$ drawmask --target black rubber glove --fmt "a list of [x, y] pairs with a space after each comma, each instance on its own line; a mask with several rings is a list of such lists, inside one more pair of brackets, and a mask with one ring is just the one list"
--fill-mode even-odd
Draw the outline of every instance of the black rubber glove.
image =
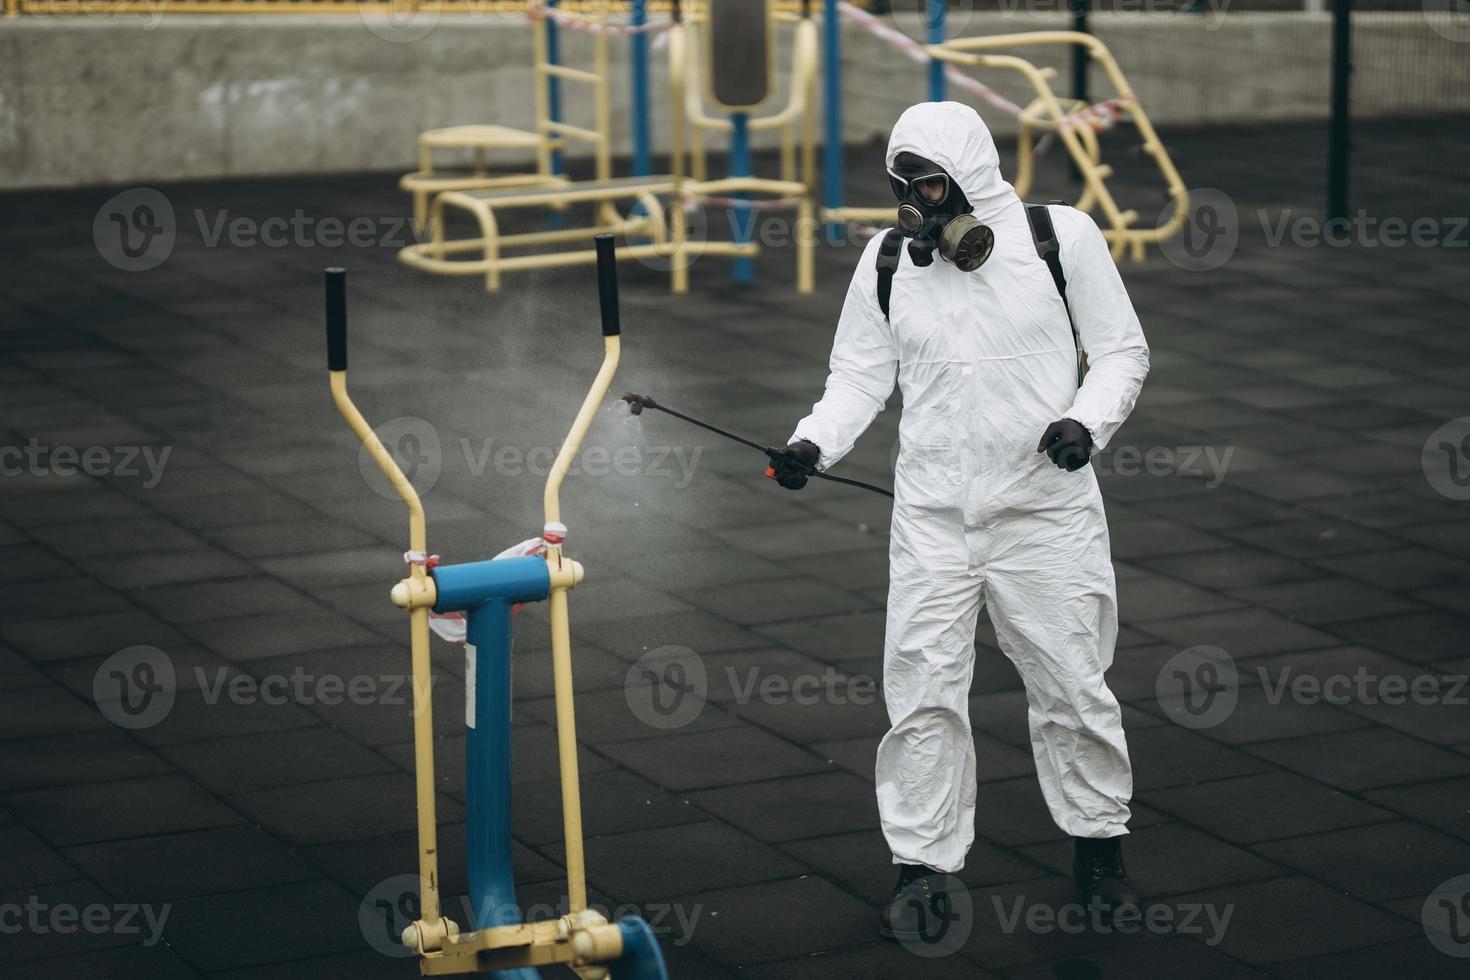
[[1053, 463], [1069, 472], [1075, 471], [1089, 463], [1093, 444], [1092, 436], [1083, 425], [1069, 418], [1064, 418], [1049, 425], [1043, 434], [1037, 448], [1037, 452], [1046, 452]]
[[784, 451], [772, 453], [767, 475], [775, 480], [784, 488], [791, 490], [799, 490], [805, 486], [811, 473], [815, 471], [820, 455], [819, 447], [808, 441], [801, 440], [788, 444]]

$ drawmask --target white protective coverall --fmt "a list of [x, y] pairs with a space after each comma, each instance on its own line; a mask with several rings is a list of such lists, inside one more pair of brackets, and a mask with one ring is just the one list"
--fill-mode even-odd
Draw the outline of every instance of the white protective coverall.
[[1036, 248], [1021, 201], [1000, 175], [994, 140], [974, 110], [960, 103], [919, 104], [904, 112], [891, 133], [886, 162], [907, 150], [940, 164], [962, 190], [976, 217], [995, 231], [994, 251], [980, 268], [967, 274], [940, 257], [921, 269], [904, 253], [892, 282], [889, 319], [877, 304], [875, 258], [882, 235], [872, 238], [854, 273], [836, 331], [824, 395], [791, 436], [819, 446], [822, 470], [842, 459], [883, 407], [897, 379], [903, 398], [890, 550], [890, 574], [883, 686], [891, 727], [877, 750], [876, 781], [881, 823], [895, 861], [952, 872], [961, 868], [974, 836], [975, 754], [968, 713], [978, 613], [987, 602], [1000, 645], [1024, 680], [1034, 755], [1045, 800], [1057, 825], [1068, 835], [1097, 838], [1125, 835], [1133, 780], [1117, 701], [1104, 682], [1117, 634], [1115, 583], [1103, 503], [1094, 469], [1064, 472], [1036, 447], [1049, 423], [1068, 417], [1087, 427], [1098, 450], [1106, 446], [1135, 403], [1150, 363], [1145, 338], [1102, 234], [1089, 216], [1068, 207], [1051, 207], [1073, 316], [1090, 364], [1084, 384], [1078, 385], [1074, 340], [1065, 307]]

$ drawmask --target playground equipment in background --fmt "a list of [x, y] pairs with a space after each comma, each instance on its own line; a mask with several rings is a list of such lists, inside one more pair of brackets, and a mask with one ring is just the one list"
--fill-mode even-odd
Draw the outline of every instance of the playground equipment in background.
[[[917, 61], [928, 63], [929, 100], [944, 100], [948, 81], [1019, 121], [1017, 172], [1011, 183], [1023, 199], [1032, 191], [1039, 132], [1043, 142], [1059, 137], [1084, 185], [1075, 207], [1084, 211], [1101, 210], [1102, 228], [1115, 262], [1126, 253], [1134, 262], [1143, 260], [1145, 246], [1176, 234], [1188, 213], [1188, 193], [1166, 150], [1108, 48], [1093, 35], [1071, 31], [1045, 31], [945, 39], [946, 0], [926, 0], [926, 23], [930, 44], [924, 46], [843, 0], [824, 0], [828, 29], [825, 36], [827, 136], [824, 221], [890, 223], [894, 207], [845, 207], [842, 202], [840, 35], [834, 26], [837, 19], [845, 16]], [[1133, 210], [1121, 210], [1106, 184], [1113, 168], [1101, 162], [1100, 133], [1126, 118], [1135, 124], [1142, 138], [1142, 149], [1153, 159], [1164, 179], [1167, 198], [1175, 204], [1168, 219], [1156, 227], [1134, 227], [1140, 216]], [[1117, 95], [1095, 104], [1057, 97], [1050, 84], [1057, 72], [1012, 54], [988, 53], [1003, 49], [1047, 45], [1081, 46], [1091, 60], [1101, 65]], [[1026, 79], [1035, 94], [1030, 103], [1021, 108], [958, 67], [1012, 70]]]
[[[1011, 70], [1025, 77], [1037, 95], [1018, 115], [1022, 125], [1019, 134], [1018, 173], [1014, 183], [1018, 196], [1028, 195], [1034, 174], [1033, 137], [1038, 132], [1053, 134], [1063, 143], [1083, 182], [1083, 192], [1074, 206], [1083, 211], [1101, 210], [1102, 230], [1115, 261], [1126, 253], [1134, 261], [1142, 261], [1146, 244], [1156, 244], [1178, 232], [1188, 213], [1188, 193], [1168, 153], [1108, 48], [1093, 35], [1068, 31], [1048, 31], [986, 37], [958, 38], [926, 48], [935, 60], [971, 67]], [[1136, 210], [1121, 210], [1106, 183], [1114, 170], [1102, 161], [1098, 129], [1125, 117], [1134, 123], [1142, 139], [1141, 149], [1153, 160], [1164, 180], [1167, 197], [1175, 205], [1169, 217], [1157, 227], [1134, 227], [1140, 216]], [[988, 53], [1000, 49], [1045, 45], [1081, 45], [1093, 63], [1100, 65], [1117, 93], [1113, 98], [1090, 106], [1079, 100], [1059, 100], [1049, 83], [1057, 73], [1016, 55]]]
[[[536, 980], [537, 966], [563, 963], [586, 980], [668, 980], [652, 929], [634, 916], [611, 923], [587, 907], [570, 646], [567, 592], [583, 579], [583, 567], [562, 553], [567, 530], [560, 517], [560, 486], [616, 371], [621, 350], [613, 238], [605, 234], [595, 239], [604, 349], [603, 363], [577, 414], [546, 480], [541, 555], [448, 565], [428, 553], [424, 509], [415, 490], [352, 401], [347, 390], [345, 271], [326, 270], [326, 315], [329, 379], [336, 406], [409, 509], [408, 575], [391, 589], [392, 602], [409, 613], [410, 625], [421, 916], [403, 932], [402, 943], [418, 955], [424, 976], [493, 971], [500, 980]], [[510, 812], [511, 774], [510, 672], [512, 604], [548, 600], [568, 881], [568, 914], [554, 921], [522, 923], [517, 909], [511, 861]], [[428, 620], [430, 612], [463, 612], [467, 621], [466, 651], [467, 859], [474, 928], [465, 932], [441, 913], [439, 888]]]
[[[586, 15], [586, 22], [593, 26], [592, 70], [574, 68], [561, 64], [558, 26], [551, 9], [533, 1], [526, 10], [532, 22], [534, 131], [498, 125], [470, 124], [429, 130], [419, 136], [419, 170], [402, 177], [399, 187], [413, 194], [415, 225], [422, 232], [427, 226], [429, 197], [440, 192], [565, 184], [566, 178], [561, 176], [559, 154], [570, 139], [580, 141], [592, 147], [597, 180], [611, 178], [610, 114], [608, 85], [609, 37], [605, 11]], [[589, 86], [594, 104], [594, 129], [571, 125], [561, 119], [561, 84], [564, 80]], [[491, 174], [485, 170], [487, 151], [535, 152], [536, 172]], [[435, 150], [466, 149], [473, 152], [473, 170], [469, 172], [438, 170], [435, 166]]]
[[[627, 243], [617, 257], [669, 261], [672, 291], [688, 291], [688, 267], [698, 255], [723, 255], [736, 259], [736, 279], [749, 280], [748, 262], [761, 248], [750, 236], [752, 212], [757, 208], [795, 207], [796, 286], [802, 294], [812, 291], [816, 227], [810, 187], [815, 178], [813, 96], [816, 80], [816, 30], [807, 15], [796, 18], [794, 63], [798, 66], [789, 103], [782, 111], [752, 122], [746, 113], [769, 100], [775, 58], [768, 46], [776, 19], [790, 16], [769, 9], [765, 0], [707, 0], [708, 20], [699, 29], [712, 50], [724, 52], [710, 73], [712, 93], [739, 101], [716, 103], [738, 109], [728, 121], [705, 115], [700, 96], [685, 97], [698, 68], [680, 3], [675, 1], [667, 28], [671, 107], [671, 173], [664, 175], [607, 176], [610, 167], [600, 160], [596, 180], [444, 190], [433, 196], [426, 217], [430, 240], [408, 245], [399, 254], [405, 264], [443, 275], [484, 275], [487, 291], [497, 291], [503, 271], [588, 263], [597, 259], [590, 248], [505, 255], [506, 249], [563, 245], [606, 233], [621, 236]], [[591, 204], [596, 211], [592, 226], [502, 234], [497, 213], [516, 209], [563, 209], [572, 204]], [[783, 179], [757, 178], [748, 172], [748, 126], [781, 129], [783, 141]], [[686, 231], [686, 207], [730, 207], [737, 215], [732, 241], [691, 240]], [[735, 162], [728, 178], [703, 180], [703, 131], [730, 131]], [[451, 208], [470, 214], [479, 229], [478, 237], [448, 239], [444, 212]], [[557, 24], [595, 33], [605, 45], [606, 22], [557, 10]], [[691, 178], [683, 172], [689, 124], [699, 129], [698, 173]], [[802, 137], [803, 179], [795, 179], [798, 132]], [[632, 202], [626, 215], [619, 212], [616, 202]], [[772, 199], [754, 203], [749, 195], [771, 195]], [[606, 87], [599, 94], [605, 111]]]

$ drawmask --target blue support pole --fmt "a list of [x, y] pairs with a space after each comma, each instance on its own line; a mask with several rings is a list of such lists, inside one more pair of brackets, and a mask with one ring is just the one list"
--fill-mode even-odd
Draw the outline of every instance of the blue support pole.
[[[926, 19], [928, 31], [928, 44], [943, 44], [947, 39], [946, 30], [947, 0], [926, 0]], [[929, 101], [945, 101], [947, 93], [945, 73], [946, 63], [932, 58], [929, 63]]]
[[[547, 100], [549, 120], [557, 122], [562, 121], [561, 108], [561, 88], [560, 79], [551, 75], [547, 80]], [[548, 18], [546, 22], [547, 38], [547, 58], [550, 65], [560, 65], [559, 26], [556, 21]], [[560, 150], [553, 150], [551, 157], [551, 169], [553, 174], [559, 175], [563, 173], [563, 158]], [[560, 0], [547, 0], [547, 7], [556, 7]]]
[[[737, 178], [750, 176], [751, 172], [748, 121], [748, 114], [736, 111], [730, 117], [733, 127], [730, 145], [730, 175]], [[732, 215], [734, 240], [738, 245], [747, 243], [753, 238], [754, 210], [749, 207], [737, 207]], [[740, 284], [747, 284], [753, 281], [754, 269], [752, 259], [738, 256], [732, 264], [733, 281]], [[747, 195], [737, 194], [736, 199], [744, 201]]]
[[[824, 178], [824, 204], [827, 209], [841, 208], [844, 202], [843, 183], [844, 175], [841, 85], [842, 74], [841, 57], [841, 27], [838, 0], [824, 0], [823, 34], [824, 38], [824, 122], [825, 130], [823, 156]], [[829, 238], [835, 240], [839, 230], [837, 225], [829, 223], [827, 227]]]
[[[631, 38], [633, 143], [633, 171], [635, 176], [644, 176], [651, 173], [648, 76], [648, 39], [645, 33], [634, 33]], [[646, 25], [646, 0], [633, 0], [631, 10], [631, 23], [636, 28]]]
[[[514, 603], [544, 599], [550, 592], [549, 575], [543, 558], [526, 557], [443, 566], [434, 571], [437, 594], [436, 612], [459, 611], [467, 613], [466, 678], [466, 842], [467, 874], [474, 930], [517, 923], [521, 919], [515, 892], [511, 850], [511, 608]], [[525, 968], [492, 973], [495, 980], [540, 980], [536, 969]]]

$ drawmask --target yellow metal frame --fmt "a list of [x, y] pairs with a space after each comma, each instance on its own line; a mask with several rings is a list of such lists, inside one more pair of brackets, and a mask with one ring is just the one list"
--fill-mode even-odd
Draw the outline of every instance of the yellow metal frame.
[[[1099, 208], [1115, 262], [1126, 253], [1134, 262], [1143, 260], [1145, 247], [1176, 234], [1188, 213], [1188, 193], [1168, 153], [1110, 51], [1098, 38], [1081, 32], [1043, 31], [980, 37], [959, 38], [925, 48], [932, 58], [971, 68], [989, 68], [1015, 71], [1028, 80], [1037, 95], [1022, 113], [1016, 191], [1022, 196], [1029, 192], [1034, 170], [1031, 141], [1037, 131], [1053, 132], [1063, 143], [1083, 180], [1083, 194], [1074, 206], [1086, 212]], [[1139, 128], [1143, 149], [1154, 161], [1165, 182], [1167, 194], [1175, 206], [1167, 221], [1156, 227], [1134, 227], [1140, 216], [1136, 210], [1122, 210], [1105, 184], [1113, 169], [1101, 161], [1099, 140], [1091, 126], [1070, 117], [1084, 105], [1060, 100], [1049, 84], [1056, 74], [1053, 68], [1042, 68], [1017, 55], [982, 53], [1000, 49], [1041, 45], [1081, 46], [1104, 71], [1116, 92], [1115, 105]]]
[[[591, 248], [517, 255], [502, 254], [509, 249], [589, 241], [598, 234], [612, 233], [625, 239], [647, 238], [647, 243], [625, 244], [616, 251], [618, 259], [670, 259], [672, 292], [683, 293], [688, 290], [688, 266], [701, 255], [752, 257], [760, 253], [758, 242], [689, 241], [680, 207], [684, 201], [730, 194], [764, 195], [795, 202], [796, 287], [799, 293], [810, 293], [814, 285], [814, 250], [818, 235], [811, 192], [815, 184], [815, 104], [817, 35], [815, 24], [805, 19], [796, 26], [792, 101], [779, 113], [751, 122], [760, 128], [783, 128], [782, 179], [748, 177], [705, 180], [702, 141], [694, 179], [685, 176], [685, 146], [690, 125], [729, 129], [730, 121], [672, 112], [671, 175], [640, 178], [566, 181], [506, 196], [484, 189], [448, 189], [433, 196], [425, 218], [430, 240], [409, 245], [399, 251], [399, 260], [412, 267], [443, 275], [483, 275], [486, 291], [498, 291], [504, 271], [595, 263], [597, 253]], [[497, 212], [522, 208], [557, 208], [590, 203], [597, 207], [593, 226], [502, 235]], [[669, 32], [670, 89], [673, 106], [688, 105], [690, 40], [684, 26], [674, 25]], [[445, 208], [466, 212], [477, 224], [479, 236], [449, 240], [445, 228]], [[640, 206], [624, 217], [613, 204], [629, 200]], [[801, 178], [796, 180], [798, 131], [801, 137]], [[665, 208], [660, 196], [673, 196], [672, 206]]]
[[[415, 225], [421, 233], [428, 227], [430, 195], [441, 192], [504, 187], [565, 184], [569, 181], [552, 173], [552, 151], [566, 148], [570, 140], [592, 145], [598, 181], [611, 178], [611, 114], [609, 90], [609, 41], [607, 33], [593, 34], [593, 65], [590, 71], [550, 62], [548, 19], [537, 15], [532, 22], [533, 77], [535, 122], [534, 132], [496, 125], [469, 124], [426, 131], [419, 137], [419, 170], [401, 178], [400, 188], [413, 194]], [[590, 86], [594, 102], [595, 128], [589, 129], [554, 119], [550, 115], [550, 86], [553, 79]], [[485, 167], [486, 150], [535, 150], [536, 166], [535, 173], [487, 174]], [[436, 171], [433, 152], [437, 149], [469, 149], [475, 154], [472, 173]], [[584, 18], [591, 26], [604, 26], [608, 13], [607, 4]], [[605, 221], [613, 217], [605, 212], [601, 216]]]
[[587, 904], [567, 592], [584, 578], [583, 566], [563, 554], [560, 520], [560, 487], [614, 378], [620, 355], [620, 336], [604, 337], [604, 361], [576, 416], [548, 476], [543, 497], [547, 544], [545, 555], [550, 582], [549, 612], [565, 843], [567, 859], [569, 913], [556, 920], [489, 928], [461, 934], [458, 925], [442, 914], [439, 885], [428, 617], [437, 595], [433, 577], [427, 574], [426, 514], [416, 491], [350, 397], [345, 370], [328, 372], [334, 404], [408, 508], [411, 562], [408, 575], [391, 589], [390, 599], [409, 613], [414, 720], [415, 789], [417, 806], [421, 917], [404, 930], [403, 944], [418, 955], [422, 975], [446, 975], [558, 964], [569, 966], [584, 980], [603, 980], [607, 970], [601, 964], [622, 955], [622, 932]]
[[[819, 43], [817, 26], [811, 18], [795, 18], [790, 90], [786, 104], [780, 111], [764, 116], [750, 116], [747, 127], [753, 132], [777, 129], [781, 132], [781, 181], [800, 181], [814, 194], [816, 187], [816, 96], [818, 83]], [[701, 70], [691, 56], [685, 59], [683, 69], [687, 79], [682, 86], [684, 114], [689, 133], [691, 173], [695, 180], [705, 180], [707, 176], [707, 144], [709, 133], [729, 135], [734, 127], [728, 118], [710, 115], [705, 111], [703, 88], [693, 77]], [[775, 22], [792, 19], [778, 14], [772, 16], [773, 31]], [[700, 18], [692, 17], [690, 29], [699, 29]], [[776, 63], [774, 43], [772, 65]], [[800, 157], [798, 174], [798, 143]]]

